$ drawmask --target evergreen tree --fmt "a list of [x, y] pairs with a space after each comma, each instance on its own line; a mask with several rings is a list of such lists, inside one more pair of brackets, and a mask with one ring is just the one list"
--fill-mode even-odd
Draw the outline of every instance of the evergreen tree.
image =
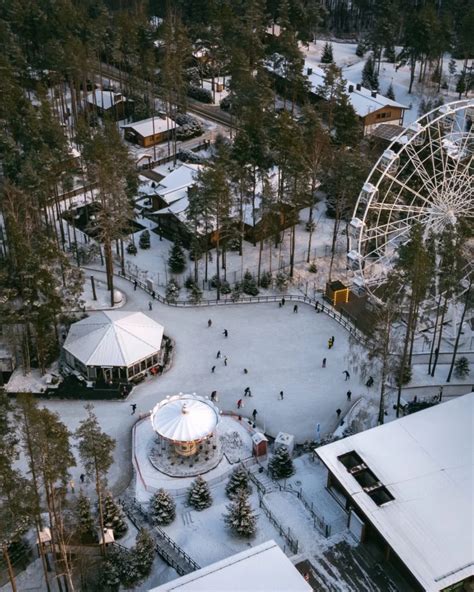
[[149, 249], [150, 247], [150, 234], [149, 230], [144, 230], [140, 235], [139, 241], [139, 245], [141, 249]]
[[362, 73], [362, 85], [367, 88], [371, 90], [378, 90], [379, 84], [378, 79], [378, 75], [375, 69], [374, 60], [372, 53], [367, 60], [364, 66]]
[[455, 89], [458, 94], [458, 99], [461, 99], [463, 94], [466, 90], [466, 78], [464, 70], [458, 78], [456, 85], [456, 89]]
[[[79, 426], [75, 433], [75, 437], [78, 441], [77, 447], [79, 451], [79, 456], [84, 467], [87, 477], [94, 480], [98, 503], [100, 532], [104, 532], [104, 519], [103, 504], [104, 488], [107, 483], [107, 474], [113, 461], [113, 451], [115, 447], [115, 440], [101, 430], [96, 416], [93, 412], [93, 406], [87, 403], [86, 408], [88, 415], [86, 419], [80, 422]], [[103, 551], [105, 554], [105, 541], [102, 542]]]
[[286, 447], [281, 446], [276, 449], [274, 454], [269, 462], [268, 466], [269, 470], [274, 478], [278, 479], [287, 478], [294, 474], [295, 470], [293, 464], [293, 462], [290, 456]]
[[143, 527], [140, 531], [137, 537], [135, 546], [132, 551], [133, 553], [133, 561], [136, 570], [139, 576], [139, 581], [145, 579], [150, 573], [156, 555], [155, 546], [155, 542], [149, 530]]
[[363, 40], [359, 40], [356, 48], [355, 55], [359, 57], [363, 57], [367, 49], [367, 45], [365, 41]]
[[240, 490], [244, 490], [247, 494], [251, 493], [251, 488], [247, 471], [245, 469], [243, 466], [240, 465], [234, 469], [227, 483], [225, 490], [228, 497], [232, 499]]
[[197, 283], [193, 281], [188, 289], [188, 300], [193, 304], [198, 304], [202, 299], [202, 291]]
[[333, 121], [335, 134], [335, 139], [337, 143], [352, 147], [358, 144], [361, 137], [361, 126], [357, 115], [351, 103], [347, 94], [343, 93], [334, 108], [334, 117]]
[[77, 528], [80, 535], [80, 539], [82, 543], [89, 543], [97, 541], [97, 530], [94, 519], [92, 515], [90, 501], [81, 491], [76, 502], [76, 512]]
[[186, 260], [184, 252], [179, 241], [177, 239], [173, 245], [170, 249], [168, 261], [168, 267], [172, 273], [181, 273], [185, 270], [186, 264]]
[[107, 493], [104, 499], [104, 508], [103, 512], [104, 522], [104, 527], [112, 529], [114, 533], [114, 537], [117, 539], [121, 538], [128, 531], [128, 526], [121, 506], [116, 503], [111, 493]]
[[454, 370], [455, 376], [458, 378], [463, 378], [469, 375], [470, 373], [469, 362], [467, 358], [463, 356], [463, 357], [458, 358], [455, 363]]
[[331, 43], [327, 42], [326, 42], [324, 46], [324, 47], [321, 59], [321, 63], [326, 64], [332, 63], [334, 62], [333, 53], [333, 48]]
[[179, 298], [180, 288], [177, 282], [174, 278], [171, 278], [168, 283], [166, 287], [166, 297], [167, 301], [171, 303], [175, 303], [178, 299]]
[[233, 500], [227, 507], [227, 512], [224, 516], [224, 523], [236, 534], [243, 537], [251, 537], [255, 534], [257, 518], [250, 505], [248, 498], [248, 494], [244, 489], [240, 489]]
[[208, 485], [206, 481], [199, 475], [192, 483], [188, 491], [187, 498], [188, 504], [198, 511], [201, 511], [211, 506], [212, 504], [212, 498], [210, 490]]
[[386, 92], [386, 97], [392, 100], [396, 100], [394, 91], [393, 87], [393, 83], [391, 82]]
[[168, 525], [175, 519], [176, 513], [176, 505], [174, 500], [170, 493], [161, 488], [153, 496], [150, 501], [150, 514], [152, 522], [158, 525]]
[[259, 292], [256, 281], [248, 269], [244, 274], [242, 285], [242, 289], [244, 293], [252, 296], [256, 296]]

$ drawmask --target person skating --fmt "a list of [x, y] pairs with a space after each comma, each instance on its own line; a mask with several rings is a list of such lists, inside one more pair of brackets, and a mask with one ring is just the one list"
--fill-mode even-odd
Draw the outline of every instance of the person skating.
[[221, 351], [219, 350], [216, 355], [216, 359], [222, 358], [221, 357]]
[[131, 415], [134, 415], [136, 411], [137, 405], [138, 404], [131, 404], [131, 406], [132, 410]]
[[334, 346], [335, 341], [335, 337], [333, 336], [331, 336], [332, 347], [333, 346]]
[[85, 474], [83, 474], [81, 473], [79, 478], [80, 478], [81, 483], [83, 484], [85, 480]]
[[251, 394], [250, 387], [246, 387], [244, 391], [244, 397], [247, 396], [251, 396]]
[[254, 423], [255, 423], [256, 419], [256, 417], [258, 413], [256, 409], [254, 409], [252, 413], [252, 415]]
[[332, 341], [331, 340], [330, 338], [328, 341], [328, 348], [330, 351], [333, 345]]
[[149, 310], [151, 311], [152, 309], [152, 303], [150, 300], [148, 303]]
[[283, 400], [284, 398], [284, 392], [282, 391], [280, 391], [279, 396], [280, 396], [280, 400]]
[[209, 329], [212, 325], [212, 321], [210, 318], [208, 321], [208, 327]]
[[338, 419], [340, 416], [342, 411], [340, 411], [342, 410], [338, 408], [336, 411]]
[[212, 366], [211, 371], [211, 373], [215, 373], [216, 366], [214, 366], [216, 365]]
[[350, 378], [350, 374], [348, 370], [344, 370], [343, 373], [345, 376], [345, 381], [349, 380]]
[[242, 406], [242, 399], [239, 399], [237, 402], [237, 409], [240, 409]]
[[227, 363], [228, 359], [226, 355], [224, 358], [224, 366], [227, 366]]
[[326, 360], [327, 362], [326, 358], [323, 358], [322, 363], [322, 368], [326, 368]]
[[211, 396], [210, 397], [211, 401], [215, 402], [217, 397], [217, 390], [216, 392], [215, 390], [211, 392]]
[[366, 383], [366, 386], [370, 388], [373, 385], [374, 381], [373, 377], [371, 376], [369, 376], [369, 378]]
[[298, 311], [298, 306], [296, 303], [293, 308], [293, 313], [297, 313]]
[[138, 284], [137, 280], [134, 280], [133, 285], [134, 283], [134, 291], [138, 290], [137, 289]]
[[281, 305], [284, 306], [286, 301], [284, 297], [282, 297], [281, 301]]
[[246, 368], [243, 369], [244, 374], [248, 374], [248, 369]]
[[351, 396], [352, 394], [350, 390], [346, 392], [347, 400], [350, 401], [351, 401]]
[[226, 329], [224, 329], [223, 334], [226, 339], [228, 336], [228, 330]]
[[154, 291], [152, 291], [151, 295], [153, 300], [154, 300], [156, 296], [156, 292]]

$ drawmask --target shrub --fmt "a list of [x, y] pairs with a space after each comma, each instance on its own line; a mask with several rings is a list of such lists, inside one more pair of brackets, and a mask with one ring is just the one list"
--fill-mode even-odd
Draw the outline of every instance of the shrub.
[[271, 287], [272, 281], [272, 275], [269, 271], [265, 271], [261, 274], [260, 279], [260, 286], [264, 289]]
[[136, 255], [137, 253], [137, 249], [136, 245], [132, 242], [129, 242], [126, 248], [128, 254], [132, 255]]
[[455, 363], [454, 372], [455, 376], [459, 378], [463, 378], [469, 375], [470, 373], [469, 361], [466, 357], [462, 357], [458, 359], [457, 359]]
[[229, 112], [232, 110], [232, 103], [229, 95], [228, 95], [221, 100], [219, 105], [221, 110]]
[[280, 292], [282, 292], [286, 291], [288, 287], [290, 282], [290, 278], [288, 274], [287, 273], [283, 271], [279, 271], [276, 276], [275, 281], [277, 288]]
[[188, 291], [188, 299], [191, 303], [196, 304], [198, 304], [202, 299], [202, 291], [198, 285], [197, 285], [194, 281]]
[[174, 278], [170, 279], [166, 287], [166, 293], [165, 291], [166, 298], [170, 303], [174, 303], [178, 300], [179, 296], [180, 288], [178, 283], [173, 279]]
[[244, 275], [242, 283], [242, 288], [243, 292], [249, 295], [254, 296], [258, 295], [259, 292], [256, 281], [252, 274], [247, 270]]
[[241, 284], [238, 282], [234, 284], [234, 285], [231, 296], [232, 301], [235, 302], [239, 300], [242, 294], [242, 289]]
[[212, 93], [208, 90], [198, 86], [190, 85], [187, 92], [188, 96], [201, 102], [209, 104], [212, 103]]
[[[412, 370], [411, 366], [407, 365], [406, 365], [402, 373], [402, 378], [401, 382], [403, 386], [404, 385], [408, 384], [411, 380], [412, 376]], [[400, 386], [400, 366], [397, 370], [395, 378], [395, 382], [397, 386]]]
[[223, 294], [230, 294], [232, 290], [231, 289], [229, 282], [226, 280], [222, 280], [218, 281], [217, 275], [214, 275], [211, 279], [209, 283], [211, 289], [217, 289], [218, 284], [220, 288], [220, 292]]
[[140, 248], [145, 249], [149, 249], [150, 247], [150, 232], [147, 230], [145, 230], [140, 234], [139, 243]]
[[313, 262], [311, 262], [308, 267], [308, 271], [311, 273], [317, 273], [317, 267], [315, 263]]

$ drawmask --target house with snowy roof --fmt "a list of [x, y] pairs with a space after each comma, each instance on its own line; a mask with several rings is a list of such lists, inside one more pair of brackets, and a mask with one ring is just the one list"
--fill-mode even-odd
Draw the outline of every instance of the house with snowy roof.
[[473, 589], [474, 575], [474, 392], [445, 403], [414, 413], [403, 418], [334, 442], [316, 449], [316, 453], [328, 470], [327, 488], [349, 512], [349, 528], [357, 539], [383, 551], [386, 559], [404, 575], [413, 590], [432, 592]]
[[86, 96], [86, 101], [88, 109], [95, 112], [98, 116], [102, 117], [107, 116], [117, 120], [124, 119], [127, 115], [127, 99], [122, 94], [122, 93], [109, 90], [104, 90], [99, 88], [94, 90]]
[[[345, 90], [348, 96], [350, 102], [360, 120], [363, 130], [364, 135], [372, 133], [377, 126], [383, 123], [392, 123], [400, 126], [403, 125], [404, 114], [408, 107], [383, 95], [377, 91], [371, 90], [364, 87], [359, 83], [355, 83], [350, 81], [345, 81]], [[324, 77], [325, 73], [323, 68], [311, 66], [308, 62], [305, 62], [305, 71], [310, 87], [310, 91], [316, 100], [322, 100], [319, 89], [324, 83]]]
[[176, 122], [163, 114], [129, 124], [121, 126], [124, 131], [124, 135], [126, 140], [146, 148], [165, 141], [171, 136], [172, 132], [177, 126]]

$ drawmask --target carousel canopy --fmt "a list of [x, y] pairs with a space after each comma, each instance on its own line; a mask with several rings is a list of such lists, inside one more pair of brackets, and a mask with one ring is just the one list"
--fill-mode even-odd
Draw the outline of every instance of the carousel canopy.
[[120, 367], [129, 366], [156, 353], [161, 349], [164, 327], [141, 312], [113, 311], [101, 311], [75, 323], [71, 327], [63, 347], [67, 351], [86, 366], [115, 366]]
[[157, 404], [152, 412], [151, 419], [153, 428], [161, 437], [177, 442], [188, 442], [202, 439], [210, 435], [215, 429], [219, 420], [219, 412], [216, 406], [208, 400], [195, 395], [180, 394], [166, 399]]

